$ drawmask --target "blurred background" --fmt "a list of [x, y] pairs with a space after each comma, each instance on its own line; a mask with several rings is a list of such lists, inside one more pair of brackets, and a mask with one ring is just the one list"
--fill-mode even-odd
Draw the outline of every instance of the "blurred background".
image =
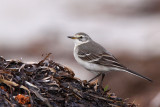
[[77, 77], [83, 80], [88, 80], [94, 76], [93, 74], [87, 71], [74, 60], [73, 53], [73, 49], [74, 45], [72, 40], [68, 39], [67, 36], [71, 36], [78, 32], [84, 32], [91, 36], [93, 40], [94, 40], [102, 45], [116, 57], [122, 63], [131, 69], [152, 79], [155, 82], [151, 83], [126, 73], [116, 72], [107, 73], [103, 85], [108, 85], [111, 90], [110, 92], [114, 92], [118, 97], [129, 98], [129, 101], [133, 102], [141, 107], [160, 107], [160, 41], [160, 0], [100, 0], [81, 0], [77, 1], [73, 0], [68, 1], [66, 0], [62, 1], [54, 0], [28, 0], [24, 1], [20, 0], [0, 0], [0, 55], [7, 59], [13, 59], [20, 60], [27, 62], [39, 61], [44, 58], [42, 56], [51, 52], [53, 54], [50, 58], [57, 62], [69, 67], [74, 71]]

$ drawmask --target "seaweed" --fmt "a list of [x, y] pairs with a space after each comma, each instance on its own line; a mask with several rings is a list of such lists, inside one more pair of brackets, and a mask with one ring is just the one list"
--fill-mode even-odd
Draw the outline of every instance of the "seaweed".
[[22, 106], [29, 107], [137, 107], [137, 105], [130, 103], [126, 100], [124, 99], [118, 98], [115, 94], [103, 89], [102, 87], [98, 85], [98, 81], [97, 80], [91, 83], [90, 83], [85, 80], [81, 80], [78, 78], [76, 78], [74, 72], [69, 68], [57, 63], [52, 60], [48, 58], [50, 54], [48, 54], [44, 59], [37, 63], [26, 63], [19, 61], [11, 60], [7, 60], [2, 57], [0, 57], [0, 107], [24, 107]]

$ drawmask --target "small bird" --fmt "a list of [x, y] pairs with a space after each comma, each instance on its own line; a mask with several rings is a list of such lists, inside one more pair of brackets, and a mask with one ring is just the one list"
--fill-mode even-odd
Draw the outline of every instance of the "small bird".
[[121, 71], [129, 73], [144, 79], [149, 81], [152, 82], [152, 80], [146, 77], [131, 70], [119, 63], [117, 59], [111, 54], [103, 47], [99, 44], [94, 41], [86, 34], [82, 32], [78, 33], [77, 33], [73, 36], [69, 36], [67, 37], [73, 39], [75, 44], [74, 49], [74, 56], [77, 62], [81, 65], [86, 69], [97, 74], [95, 77], [90, 80], [89, 81], [89, 82], [98, 77], [102, 75], [102, 78], [100, 84], [100, 86], [104, 78], [106, 72], [113, 71]]

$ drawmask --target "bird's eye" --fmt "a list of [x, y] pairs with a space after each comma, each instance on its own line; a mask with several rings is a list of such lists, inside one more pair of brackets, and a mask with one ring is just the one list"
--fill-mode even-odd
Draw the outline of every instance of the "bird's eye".
[[82, 39], [84, 37], [81, 36], [78, 38]]

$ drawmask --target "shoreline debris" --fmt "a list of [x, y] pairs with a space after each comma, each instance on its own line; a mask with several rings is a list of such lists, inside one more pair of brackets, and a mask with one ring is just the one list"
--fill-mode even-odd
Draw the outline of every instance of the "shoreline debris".
[[11, 60], [7, 60], [2, 57], [0, 57], [0, 107], [23, 107], [21, 106], [30, 107], [84, 107], [137, 107], [136, 105], [132, 103], [128, 103], [127, 101], [120, 98], [119, 98], [113, 94], [103, 90], [99, 85], [98, 87], [97, 82], [93, 83], [89, 83], [85, 80], [83, 81], [73, 76], [76, 76], [72, 70], [49, 59], [48, 58], [50, 54], [48, 54], [43, 60], [38, 63], [29, 64], [19, 61]]

